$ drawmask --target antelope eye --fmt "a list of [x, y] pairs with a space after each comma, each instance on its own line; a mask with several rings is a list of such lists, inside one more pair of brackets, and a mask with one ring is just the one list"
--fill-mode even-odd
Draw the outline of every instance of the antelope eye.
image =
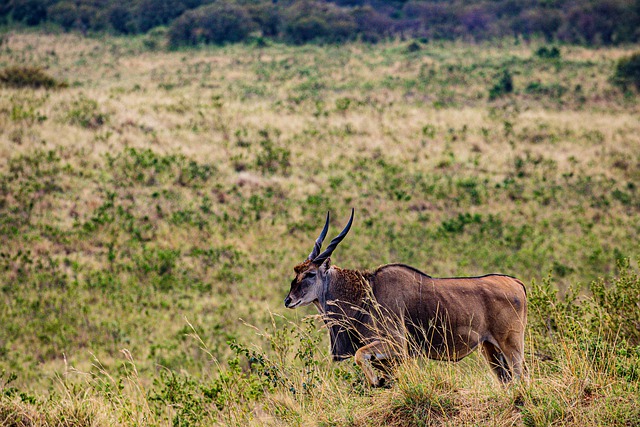
[[309, 271], [311, 272], [307, 272], [305, 276], [308, 277], [314, 277], [316, 276], [316, 272], [314, 271]]

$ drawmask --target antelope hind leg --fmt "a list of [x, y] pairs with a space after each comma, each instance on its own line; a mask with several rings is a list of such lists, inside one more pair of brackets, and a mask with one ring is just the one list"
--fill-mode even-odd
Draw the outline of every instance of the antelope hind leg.
[[512, 379], [512, 371], [501, 349], [495, 345], [489, 342], [484, 342], [482, 345], [482, 352], [489, 364], [492, 370], [503, 384], [509, 383]]

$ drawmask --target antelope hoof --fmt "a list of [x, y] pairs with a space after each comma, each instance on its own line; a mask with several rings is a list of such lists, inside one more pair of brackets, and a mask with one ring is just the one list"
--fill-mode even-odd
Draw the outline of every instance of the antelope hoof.
[[391, 388], [392, 382], [387, 379], [386, 377], [382, 376], [376, 376], [374, 381], [372, 384], [373, 387], [380, 388]]

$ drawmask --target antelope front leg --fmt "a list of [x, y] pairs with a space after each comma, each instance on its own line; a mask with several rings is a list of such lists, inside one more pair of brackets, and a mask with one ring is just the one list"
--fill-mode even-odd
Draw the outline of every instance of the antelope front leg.
[[398, 357], [390, 348], [389, 345], [385, 345], [381, 341], [377, 340], [369, 344], [358, 349], [355, 355], [355, 360], [357, 364], [363, 371], [370, 384], [374, 387], [380, 387], [385, 385], [386, 381], [386, 377], [377, 375], [373, 367], [372, 360], [380, 362]]

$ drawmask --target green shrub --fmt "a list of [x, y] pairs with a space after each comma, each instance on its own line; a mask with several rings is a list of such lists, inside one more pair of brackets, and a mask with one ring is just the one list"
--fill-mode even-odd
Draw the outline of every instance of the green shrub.
[[107, 123], [109, 116], [108, 114], [101, 111], [97, 102], [94, 100], [81, 95], [79, 98], [72, 102], [71, 106], [66, 115], [67, 120], [71, 124], [90, 129], [96, 129]]
[[634, 86], [636, 90], [640, 90], [640, 51], [628, 57], [621, 58], [616, 64], [613, 79], [613, 83], [621, 87], [625, 90], [630, 86]]
[[591, 320], [593, 329], [601, 330], [605, 337], [613, 340], [622, 339], [630, 344], [638, 346], [640, 345], [640, 305], [640, 276], [633, 270], [628, 259], [622, 259], [619, 264], [619, 275], [608, 282], [601, 278], [590, 285], [590, 289], [593, 295], [594, 309], [594, 316]]
[[0, 70], [0, 84], [7, 87], [18, 88], [44, 88], [49, 89], [67, 87], [67, 83], [60, 82], [45, 72], [40, 67], [24, 66], [11, 66]]
[[502, 96], [513, 92], [513, 81], [511, 73], [505, 68], [499, 76], [498, 75], [498, 80], [490, 90], [489, 93], [489, 99], [492, 100]]
[[[265, 129], [259, 131], [261, 138], [260, 143], [261, 151], [257, 154], [255, 162], [256, 167], [264, 175], [275, 174], [280, 173], [285, 176], [288, 176], [291, 164], [290, 161], [291, 153], [289, 149], [277, 145], [271, 136], [269, 130]], [[279, 134], [276, 130], [276, 136]]]
[[534, 81], [529, 83], [528, 83], [524, 90], [528, 94], [544, 96], [548, 96], [552, 98], [561, 98], [568, 90], [566, 87], [558, 83], [544, 84], [538, 81]]
[[543, 46], [536, 51], [535, 54], [537, 57], [545, 59], [559, 59], [561, 55], [560, 54], [560, 50], [556, 47], [547, 48], [546, 46]]
[[420, 43], [414, 40], [407, 45], [406, 50], [407, 53], [414, 53], [419, 51], [422, 49]]

